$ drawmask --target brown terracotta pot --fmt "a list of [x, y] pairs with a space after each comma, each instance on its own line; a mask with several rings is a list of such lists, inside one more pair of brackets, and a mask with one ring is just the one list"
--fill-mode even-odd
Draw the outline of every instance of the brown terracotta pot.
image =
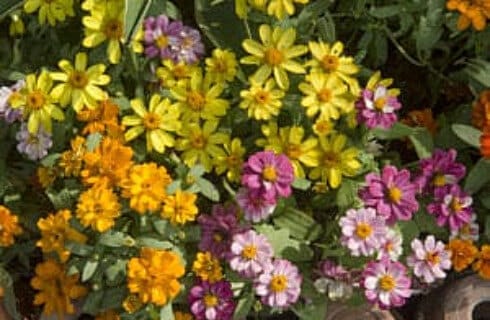
[[11, 320], [11, 318], [7, 312], [6, 311], [3, 303], [3, 299], [0, 298], [0, 319], [3, 320]]
[[376, 309], [369, 305], [365, 305], [354, 307], [339, 303], [329, 303], [328, 306], [328, 314], [325, 320], [396, 320], [389, 311], [387, 311]]

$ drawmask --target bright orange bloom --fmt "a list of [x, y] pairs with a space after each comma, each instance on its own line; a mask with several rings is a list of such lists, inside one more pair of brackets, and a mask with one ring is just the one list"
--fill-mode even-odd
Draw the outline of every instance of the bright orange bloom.
[[166, 197], [164, 201], [164, 204], [161, 216], [170, 220], [172, 224], [180, 224], [182, 225], [190, 221], [194, 221], [198, 213], [198, 209], [194, 202], [197, 200], [197, 195], [186, 191], [177, 190], [175, 195]]
[[487, 19], [490, 19], [490, 0], [447, 0], [446, 6], [448, 10], [455, 10], [459, 11], [460, 15], [457, 23], [457, 27], [459, 30], [463, 30], [467, 29], [471, 24], [475, 30], [480, 31], [486, 29]]
[[486, 159], [490, 159], [490, 126], [489, 126], [485, 128], [481, 136], [480, 137], [480, 152], [483, 158], [484, 157]]
[[76, 177], [79, 175], [82, 168], [83, 157], [85, 153], [85, 138], [78, 136], [74, 137], [70, 142], [71, 146], [71, 150], [68, 150], [62, 153], [59, 161], [59, 165], [63, 170], [65, 177], [69, 177], [72, 176]]
[[109, 100], [104, 100], [99, 103], [99, 107], [95, 109], [91, 109], [86, 107], [77, 113], [77, 119], [87, 123], [81, 133], [85, 135], [97, 132], [110, 137], [123, 139], [124, 133], [124, 128], [119, 123], [118, 119], [119, 109], [118, 105]]
[[21, 234], [22, 230], [18, 222], [18, 217], [10, 212], [9, 208], [0, 205], [0, 247], [4, 247], [12, 245], [14, 242], [14, 236]]
[[459, 272], [470, 266], [476, 257], [478, 253], [478, 249], [473, 245], [471, 241], [467, 240], [456, 239], [452, 239], [448, 244], [448, 248], [451, 252], [451, 259], [453, 267], [455, 271]]
[[478, 255], [477, 261], [473, 264], [473, 268], [482, 278], [486, 280], [490, 280], [490, 245], [483, 245]]
[[427, 108], [428, 109], [416, 110], [410, 111], [405, 118], [403, 118], [401, 122], [409, 126], [416, 127], [425, 127], [433, 136], [437, 133], [438, 125], [434, 118], [433, 119], [433, 114], [431, 109]]
[[194, 319], [192, 315], [188, 313], [177, 311], [174, 314], [174, 319], [177, 320], [192, 320]]
[[490, 125], [490, 90], [486, 90], [481, 92], [478, 100], [473, 104], [472, 115], [472, 125], [481, 130], [485, 127]]

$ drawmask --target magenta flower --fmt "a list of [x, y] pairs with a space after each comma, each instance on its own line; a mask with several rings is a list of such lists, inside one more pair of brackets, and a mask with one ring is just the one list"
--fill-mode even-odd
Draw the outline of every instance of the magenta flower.
[[231, 284], [226, 281], [222, 280], [214, 283], [210, 283], [206, 281], [201, 281], [191, 288], [188, 297], [188, 302], [190, 306], [190, 309], [196, 320], [227, 320], [232, 318], [235, 308], [235, 304], [233, 300], [233, 292], [231, 288]]
[[398, 120], [395, 111], [400, 109], [401, 105], [397, 98], [397, 97], [389, 95], [388, 90], [385, 86], [378, 85], [374, 90], [364, 89], [361, 97], [356, 103], [356, 108], [358, 109], [357, 118], [359, 123], [364, 123], [369, 129], [378, 127], [386, 129], [390, 128]]
[[477, 221], [477, 216], [473, 212], [470, 222], [466, 223], [460, 228], [456, 230], [451, 230], [451, 232], [450, 239], [457, 238], [464, 240], [469, 240], [475, 242], [479, 241], [479, 225]]
[[375, 208], [379, 215], [385, 218], [387, 224], [392, 225], [398, 220], [410, 220], [413, 213], [418, 210], [418, 203], [415, 197], [417, 185], [410, 182], [410, 172], [405, 169], [399, 171], [396, 167], [388, 165], [383, 168], [381, 175], [374, 173], [370, 173], [366, 175], [366, 186], [358, 193], [364, 202], [365, 206]]
[[392, 229], [387, 229], [386, 234], [382, 241], [382, 243], [379, 249], [377, 258], [380, 260], [384, 258], [389, 259], [396, 262], [401, 255], [403, 250], [402, 246], [402, 242], [403, 242], [401, 233]]
[[262, 303], [271, 307], [284, 308], [294, 303], [298, 300], [301, 290], [302, 277], [299, 273], [298, 268], [289, 261], [282, 259], [278, 259], [265, 266], [263, 273], [256, 278], [254, 284], [256, 294], [261, 297]]
[[28, 131], [26, 123], [22, 123], [20, 130], [16, 133], [16, 138], [18, 142], [17, 149], [19, 152], [24, 154], [31, 160], [35, 161], [43, 158], [48, 155], [48, 151], [52, 146], [53, 144], [51, 136], [48, 132], [47, 133], [41, 125], [36, 134], [32, 134]]
[[359, 210], [351, 209], [346, 212], [346, 216], [341, 218], [339, 222], [342, 232], [341, 243], [349, 249], [352, 255], [357, 256], [363, 255], [368, 256], [374, 254], [375, 250], [379, 249], [383, 241], [386, 230], [385, 222], [383, 218], [376, 215], [376, 211], [372, 208], [360, 208]]
[[175, 52], [175, 57], [177, 62], [183, 61], [188, 64], [192, 64], [197, 62], [205, 52], [204, 45], [201, 40], [201, 36], [198, 30], [195, 29], [188, 26], [184, 26], [181, 31], [179, 35], [180, 39], [173, 48]]
[[168, 58], [176, 59], [175, 54], [171, 47], [178, 45], [181, 40], [180, 35], [184, 27], [180, 21], [173, 21], [172, 23], [166, 15], [161, 15], [156, 17], [148, 17], [144, 22], [144, 36], [145, 54], [150, 58], [158, 57], [163, 59]]
[[436, 188], [458, 183], [465, 175], [466, 169], [464, 165], [456, 161], [457, 152], [453, 149], [446, 151], [439, 149], [437, 149], [433, 152], [432, 157], [420, 160], [419, 165], [421, 169], [420, 175], [415, 179], [420, 192], [431, 192]]
[[231, 246], [231, 253], [229, 259], [230, 266], [232, 270], [236, 271], [243, 276], [247, 278], [253, 278], [259, 275], [263, 270], [265, 265], [269, 265], [273, 256], [273, 250], [267, 238], [263, 235], [261, 235], [252, 230], [250, 230], [243, 233], [235, 234]]
[[372, 261], [367, 263], [362, 275], [362, 285], [365, 289], [365, 296], [370, 303], [379, 305], [380, 308], [385, 309], [392, 307], [399, 307], [405, 304], [406, 299], [410, 297], [412, 293], [411, 288], [411, 280], [407, 275], [407, 269], [402, 263], [386, 259], [379, 261]]
[[328, 260], [324, 260], [319, 263], [318, 274], [323, 277], [341, 281], [347, 281], [350, 277], [350, 272], [346, 270], [343, 266], [337, 264], [331, 260], [326, 259]]
[[428, 212], [436, 217], [437, 225], [442, 226], [448, 224], [451, 231], [455, 231], [458, 230], [466, 224], [470, 222], [472, 217], [473, 211], [471, 206], [472, 204], [472, 198], [468, 195], [456, 184], [435, 189], [435, 193], [434, 202], [429, 204], [427, 207]]
[[268, 201], [276, 201], [278, 196], [287, 197], [291, 194], [291, 185], [294, 179], [293, 168], [287, 156], [280, 154], [278, 155], [271, 151], [262, 151], [250, 156], [248, 160], [244, 165], [241, 181], [243, 185], [252, 190], [257, 191], [262, 198]]
[[236, 195], [236, 200], [238, 204], [242, 210], [244, 214], [244, 218], [249, 221], [256, 223], [266, 219], [272, 214], [276, 206], [276, 202], [265, 199], [261, 197], [258, 190], [251, 190], [247, 188], [240, 188]]
[[418, 239], [414, 239], [411, 244], [413, 252], [407, 259], [407, 265], [413, 268], [414, 274], [425, 282], [427, 283], [431, 283], [438, 279], [442, 279], [446, 277], [446, 273], [442, 270], [449, 270], [451, 267], [451, 259], [450, 261], [451, 252], [445, 249], [444, 243], [440, 241], [436, 241], [433, 235], [431, 235], [426, 238], [424, 243]]

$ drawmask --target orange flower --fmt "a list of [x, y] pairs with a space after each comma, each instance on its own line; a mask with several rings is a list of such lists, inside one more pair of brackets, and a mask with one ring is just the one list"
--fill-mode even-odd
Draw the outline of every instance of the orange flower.
[[448, 244], [448, 248], [451, 252], [451, 258], [452, 264], [455, 271], [459, 272], [463, 270], [469, 266], [473, 262], [476, 257], [478, 253], [478, 249], [473, 245], [471, 241], [467, 240], [456, 239], [452, 239]]
[[457, 23], [457, 27], [459, 30], [463, 30], [467, 29], [471, 24], [475, 30], [480, 31], [484, 30], [486, 27], [487, 19], [490, 19], [490, 0], [447, 0], [446, 6], [448, 10], [455, 10], [459, 11], [461, 15], [460, 15]]
[[11, 246], [14, 242], [14, 236], [22, 233], [22, 230], [18, 223], [18, 217], [12, 214], [8, 208], [0, 205], [0, 247]]
[[478, 255], [477, 261], [473, 264], [473, 268], [482, 278], [486, 280], [490, 280], [490, 245], [483, 245]]
[[472, 115], [472, 125], [481, 130], [485, 127], [490, 125], [490, 90], [484, 90], [480, 95], [478, 100], [473, 104]]
[[427, 109], [417, 110], [410, 111], [404, 119], [403, 118], [401, 122], [409, 126], [416, 127], [424, 127], [434, 136], [437, 132], [438, 126], [437, 122], [433, 118], [432, 110], [428, 108]]
[[86, 107], [76, 114], [79, 121], [88, 122], [81, 133], [85, 135], [97, 132], [115, 138], [123, 138], [124, 132], [124, 128], [120, 125], [118, 120], [119, 108], [118, 106], [109, 100], [104, 100], [99, 103], [99, 107], [95, 109], [90, 109]]
[[68, 150], [62, 153], [59, 163], [59, 165], [63, 170], [65, 177], [69, 177], [72, 176], [77, 177], [80, 173], [82, 166], [83, 156], [85, 152], [85, 138], [78, 136], [74, 137], [70, 142], [71, 146], [71, 150]]
[[485, 128], [481, 136], [480, 137], [480, 150], [482, 157], [484, 157], [486, 159], [490, 159], [490, 126], [489, 126]]

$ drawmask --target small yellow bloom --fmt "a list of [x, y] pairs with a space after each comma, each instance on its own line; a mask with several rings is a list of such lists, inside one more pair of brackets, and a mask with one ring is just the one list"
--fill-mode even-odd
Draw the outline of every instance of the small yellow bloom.
[[9, 35], [12, 37], [20, 36], [24, 34], [25, 32], [25, 26], [23, 21], [19, 15], [15, 13], [10, 16], [11, 18], [11, 22], [9, 26]]
[[269, 79], [264, 84], [252, 82], [251, 86], [249, 90], [242, 90], [240, 93], [242, 100], [239, 107], [248, 111], [248, 117], [258, 120], [268, 120], [273, 116], [277, 116], [279, 113], [282, 106], [282, 102], [281, 100], [285, 95], [284, 91], [275, 89], [276, 85], [274, 79]]
[[219, 281], [223, 278], [222, 269], [219, 261], [215, 256], [214, 258], [210, 252], [198, 252], [195, 260], [193, 264], [192, 271], [199, 277], [204, 281], [209, 281], [207, 282], [213, 283]]
[[162, 60], [162, 66], [157, 68], [156, 75], [160, 81], [160, 85], [164, 88], [187, 87], [192, 76], [195, 72], [199, 72], [199, 67], [194, 64], [187, 64], [183, 61], [176, 63], [170, 59]]
[[65, 21], [66, 17], [69, 16], [73, 17], [75, 14], [73, 8], [73, 0], [27, 0], [24, 4], [24, 11], [29, 14], [39, 10], [38, 16], [39, 22], [42, 26], [47, 22], [52, 26], [56, 25], [57, 21], [61, 22]]
[[80, 173], [82, 166], [83, 158], [85, 151], [85, 138], [78, 136], [74, 137], [70, 142], [71, 150], [64, 151], [62, 154], [58, 165], [63, 171], [65, 177], [70, 177], [72, 176], [77, 177]]
[[198, 213], [198, 209], [194, 202], [198, 199], [197, 198], [196, 194], [180, 190], [177, 190], [175, 195], [167, 196], [164, 201], [164, 204], [161, 216], [170, 220], [172, 224], [178, 224], [182, 225], [190, 221], [194, 221]]
[[225, 156], [218, 156], [215, 160], [215, 170], [218, 175], [223, 174], [226, 170], [226, 176], [229, 181], [234, 182], [239, 182], [240, 180], [243, 161], [244, 156], [247, 150], [242, 146], [242, 141], [238, 138], [233, 138], [232, 142], [227, 142], [224, 146]]
[[112, 190], [102, 186], [95, 186], [81, 194], [78, 201], [76, 214], [82, 225], [86, 227], [90, 226], [94, 230], [101, 232], [105, 232], [113, 226], [115, 222], [114, 220], [120, 215], [121, 206], [116, 195]]
[[313, 126], [313, 131], [318, 137], [326, 136], [334, 132], [334, 127], [333, 123], [329, 120], [326, 119], [318, 118], [315, 122]]
[[14, 236], [22, 234], [22, 229], [19, 224], [17, 216], [11, 213], [11, 211], [6, 207], [0, 204], [0, 247], [4, 247], [11, 246], [15, 241]]
[[285, 16], [289, 16], [294, 15], [295, 11], [295, 7], [294, 3], [305, 4], [306, 4], [310, 1], [308, 0], [270, 0], [270, 2], [267, 8], [267, 12], [269, 15], [273, 15], [279, 19], [283, 19]]
[[212, 53], [212, 57], [205, 59], [206, 67], [206, 72], [214, 82], [220, 83], [226, 81], [230, 82], [235, 78], [237, 71], [237, 63], [235, 55], [232, 51], [215, 48]]

